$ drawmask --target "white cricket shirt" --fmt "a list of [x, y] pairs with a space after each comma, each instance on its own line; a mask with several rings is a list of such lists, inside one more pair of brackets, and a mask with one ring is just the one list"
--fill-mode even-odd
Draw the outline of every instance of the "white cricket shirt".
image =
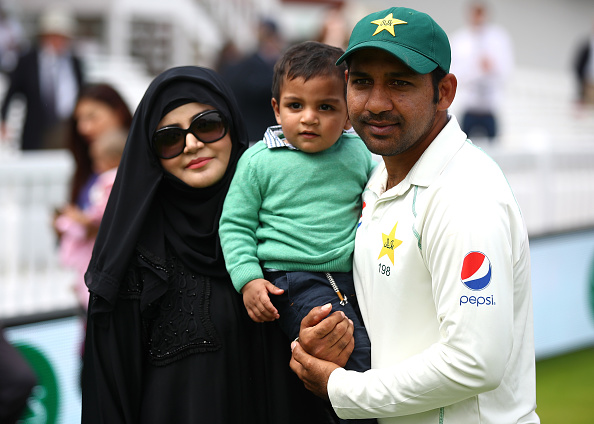
[[468, 140], [453, 116], [400, 184], [384, 192], [387, 174], [383, 163], [374, 172], [363, 195], [363, 211], [355, 245], [354, 277], [360, 307], [372, 346], [372, 370], [362, 373], [336, 369], [329, 379], [328, 392], [335, 411], [342, 418], [380, 417], [381, 424], [489, 424], [540, 423], [535, 411], [535, 369], [532, 304], [528, 237], [521, 213], [506, 179], [495, 162]]

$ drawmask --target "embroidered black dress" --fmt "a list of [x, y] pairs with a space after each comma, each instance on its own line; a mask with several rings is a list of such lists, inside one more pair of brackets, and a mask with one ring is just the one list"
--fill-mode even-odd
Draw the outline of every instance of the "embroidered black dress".
[[[249, 319], [240, 296], [234, 289], [225, 268], [218, 238], [218, 222], [223, 202], [238, 159], [247, 146], [247, 136], [233, 97], [218, 75], [205, 68], [181, 67], [166, 71], [153, 81], [136, 111], [126, 146], [85, 279], [91, 293], [89, 307], [82, 378], [83, 396], [82, 423], [198, 424], [243, 424], [328, 423], [334, 420], [325, 403], [307, 392], [289, 368], [289, 344], [274, 323], [256, 324]], [[221, 111], [231, 123], [229, 131], [233, 145], [227, 173], [215, 185], [202, 189], [192, 188], [163, 170], [150, 145], [150, 138], [161, 118], [169, 111], [187, 102], [200, 102]]]

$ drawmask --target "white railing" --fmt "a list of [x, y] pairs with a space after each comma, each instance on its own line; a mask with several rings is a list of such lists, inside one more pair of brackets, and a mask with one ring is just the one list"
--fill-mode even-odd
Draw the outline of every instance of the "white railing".
[[590, 146], [583, 146], [578, 149], [562, 146], [536, 151], [527, 150], [513, 151], [502, 148], [484, 148], [503, 170], [521, 208], [530, 236], [536, 236], [594, 226], [594, 144]]
[[523, 212], [530, 235], [535, 235], [594, 225], [594, 123], [594, 106], [580, 107], [575, 102], [576, 89], [573, 74], [537, 69], [518, 68], [506, 86], [500, 115], [502, 126], [502, 134], [496, 145], [484, 145], [485, 150], [498, 162], [508, 178]]
[[74, 276], [72, 272], [61, 268], [58, 264], [57, 249], [57, 240], [52, 228], [53, 213], [55, 209], [64, 205], [67, 199], [68, 184], [73, 167], [72, 161], [67, 151], [23, 152], [3, 152], [0, 156], [0, 318], [44, 312], [75, 307], [76, 299], [71, 288]]

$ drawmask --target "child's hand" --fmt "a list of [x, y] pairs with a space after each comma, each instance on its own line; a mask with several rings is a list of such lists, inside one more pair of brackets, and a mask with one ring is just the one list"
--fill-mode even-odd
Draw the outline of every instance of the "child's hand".
[[83, 225], [85, 225], [88, 220], [86, 216], [82, 210], [76, 206], [72, 205], [67, 205], [63, 208], [62, 213], [63, 215], [69, 217], [70, 219]]
[[284, 290], [280, 289], [265, 279], [256, 279], [247, 283], [241, 290], [243, 297], [244, 304], [251, 319], [256, 322], [260, 322], [273, 321], [279, 318], [278, 312], [270, 300], [269, 294], [278, 295], [282, 294]]

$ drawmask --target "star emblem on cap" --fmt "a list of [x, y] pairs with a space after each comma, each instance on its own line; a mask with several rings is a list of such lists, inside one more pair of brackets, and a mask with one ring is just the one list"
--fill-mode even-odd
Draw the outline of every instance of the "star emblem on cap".
[[370, 23], [377, 25], [376, 31], [371, 35], [374, 36], [384, 30], [388, 31], [392, 36], [395, 36], [394, 27], [395, 25], [406, 24], [408, 23], [404, 21], [399, 19], [392, 18], [394, 14], [390, 13], [382, 19], [375, 20]]

